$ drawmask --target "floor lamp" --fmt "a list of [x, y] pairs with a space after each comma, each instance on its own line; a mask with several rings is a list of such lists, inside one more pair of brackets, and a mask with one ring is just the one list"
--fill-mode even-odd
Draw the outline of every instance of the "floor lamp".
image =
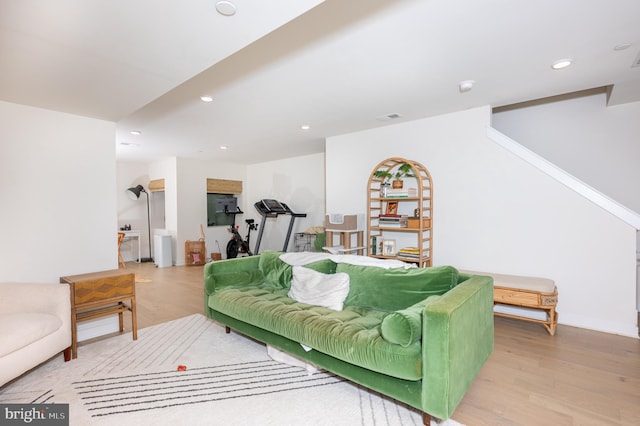
[[142, 192], [146, 195], [147, 207], [147, 215], [148, 233], [149, 253], [149, 257], [140, 259], [140, 262], [153, 262], [153, 259], [151, 255], [151, 243], [150, 222], [150, 218], [149, 197], [148, 192], [144, 189], [142, 185], [138, 185], [135, 187], [130, 188], [127, 190], [127, 194], [131, 200], [138, 200]]

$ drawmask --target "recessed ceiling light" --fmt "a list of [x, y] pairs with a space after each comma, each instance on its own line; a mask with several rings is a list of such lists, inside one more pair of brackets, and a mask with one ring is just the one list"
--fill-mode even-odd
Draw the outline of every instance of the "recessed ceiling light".
[[219, 148], [222, 150], [226, 150], [229, 148], [226, 146], [220, 146]]
[[386, 121], [393, 120], [401, 118], [401, 115], [398, 113], [391, 113], [389, 114], [377, 117], [375, 118], [378, 120], [382, 121]]
[[301, 130], [309, 130], [310, 128], [310, 126], [308, 125], [303, 125], [299, 128], [301, 128]]
[[475, 83], [475, 81], [473, 80], [464, 80], [459, 83], [459, 89], [460, 93], [464, 93], [470, 91], [473, 87]]
[[554, 62], [551, 67], [555, 70], [560, 70], [568, 67], [572, 65], [573, 61], [572, 59], [564, 58], [566, 59], [561, 59]]
[[141, 135], [142, 133], [141, 131], [137, 130], [134, 130], [130, 131], [130, 134], [137, 136]]
[[621, 44], [615, 45], [613, 49], [616, 51], [620, 51], [628, 49], [633, 44], [629, 43], [623, 43]]
[[206, 95], [202, 96], [199, 98], [204, 102], [212, 102], [213, 100], [214, 99], [210, 96]]
[[232, 3], [228, 1], [219, 1], [217, 2], [216, 3], [216, 9], [221, 15], [226, 16], [231, 16], [235, 15], [236, 11], [236, 6]]

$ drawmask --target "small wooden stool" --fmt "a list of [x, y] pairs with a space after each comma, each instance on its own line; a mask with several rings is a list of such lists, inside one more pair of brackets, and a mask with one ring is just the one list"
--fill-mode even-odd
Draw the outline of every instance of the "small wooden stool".
[[557, 289], [553, 280], [545, 278], [499, 274], [482, 272], [468, 271], [463, 271], [466, 273], [491, 276], [494, 280], [494, 305], [508, 305], [544, 311], [546, 319], [531, 318], [513, 313], [494, 310], [494, 315], [498, 316], [518, 319], [542, 324], [546, 328], [550, 335], [555, 335], [558, 318], [558, 314], [556, 310], [558, 295]]

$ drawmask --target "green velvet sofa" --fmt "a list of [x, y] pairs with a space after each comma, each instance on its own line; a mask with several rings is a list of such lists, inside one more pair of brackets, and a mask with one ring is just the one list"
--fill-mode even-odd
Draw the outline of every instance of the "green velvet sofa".
[[[389, 269], [346, 263], [325, 259], [298, 266], [283, 262], [278, 252], [264, 251], [261, 255], [207, 263], [204, 268], [205, 312], [208, 317], [224, 325], [228, 333], [232, 329], [344, 378], [414, 407], [422, 412], [424, 424], [429, 424], [430, 418], [449, 419], [493, 349], [493, 286], [492, 277], [462, 274], [450, 266], [427, 268]], [[299, 302], [289, 297], [294, 273], [302, 267], [328, 279], [348, 276], [348, 293], [340, 310]]]

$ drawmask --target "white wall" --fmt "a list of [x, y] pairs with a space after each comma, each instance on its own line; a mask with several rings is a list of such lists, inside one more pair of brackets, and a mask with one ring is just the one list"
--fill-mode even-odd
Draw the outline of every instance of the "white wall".
[[607, 107], [606, 102], [606, 94], [602, 93], [567, 100], [538, 104], [495, 113], [492, 118], [493, 127], [620, 203], [635, 211], [640, 213], [640, 145], [638, 137], [640, 133], [640, 102], [631, 103]]
[[[262, 218], [254, 207], [254, 203], [262, 199], [276, 199], [287, 204], [294, 213], [306, 213], [307, 217], [295, 219], [288, 246], [288, 251], [293, 251], [294, 245], [294, 233], [303, 232], [310, 227], [323, 225], [325, 211], [324, 202], [325, 192], [324, 153], [305, 156], [251, 165], [247, 167], [246, 202], [245, 208], [246, 218], [253, 218], [262, 226]], [[284, 245], [291, 218], [291, 215], [281, 215], [277, 218], [267, 218], [259, 250], [282, 250]], [[257, 232], [253, 232], [252, 237], [252, 247], [255, 247]]]
[[58, 283], [60, 276], [70, 275], [117, 268], [115, 137], [115, 123], [14, 104], [0, 101], [0, 198], [3, 204], [0, 213], [0, 281], [40, 281]]
[[483, 107], [466, 111], [329, 138], [326, 147], [327, 174], [326, 179], [327, 211], [349, 210], [362, 212], [366, 207], [366, 189], [368, 176], [380, 161], [389, 157], [405, 157], [421, 162], [432, 173], [434, 188], [434, 264], [451, 264], [462, 269], [484, 270], [494, 272], [548, 277], [555, 280], [559, 291], [559, 318], [561, 323], [637, 337], [635, 302], [635, 230], [491, 141], [485, 133], [490, 121], [490, 107]]
[[[0, 102], [0, 199], [3, 203], [0, 212], [0, 281], [59, 283], [59, 277], [118, 268], [117, 235], [115, 147], [115, 123], [4, 102]], [[118, 320], [116, 316], [81, 323], [78, 327], [78, 342], [87, 339], [118, 330]]]
[[[189, 240], [193, 241], [200, 239], [200, 224], [204, 230], [207, 255], [218, 250], [216, 243], [218, 241], [223, 253], [231, 234], [226, 226], [207, 227], [207, 188], [206, 184], [207, 178], [216, 179], [223, 179], [243, 181], [243, 193], [238, 196], [240, 208], [245, 212], [248, 207], [244, 204], [246, 187], [246, 166], [223, 162], [206, 161], [178, 158], [177, 163], [177, 202], [173, 207], [167, 202], [167, 209], [175, 208], [177, 212], [177, 233], [176, 264], [184, 265], [184, 249], [185, 241]], [[237, 216], [237, 223], [243, 220], [242, 214]]]

